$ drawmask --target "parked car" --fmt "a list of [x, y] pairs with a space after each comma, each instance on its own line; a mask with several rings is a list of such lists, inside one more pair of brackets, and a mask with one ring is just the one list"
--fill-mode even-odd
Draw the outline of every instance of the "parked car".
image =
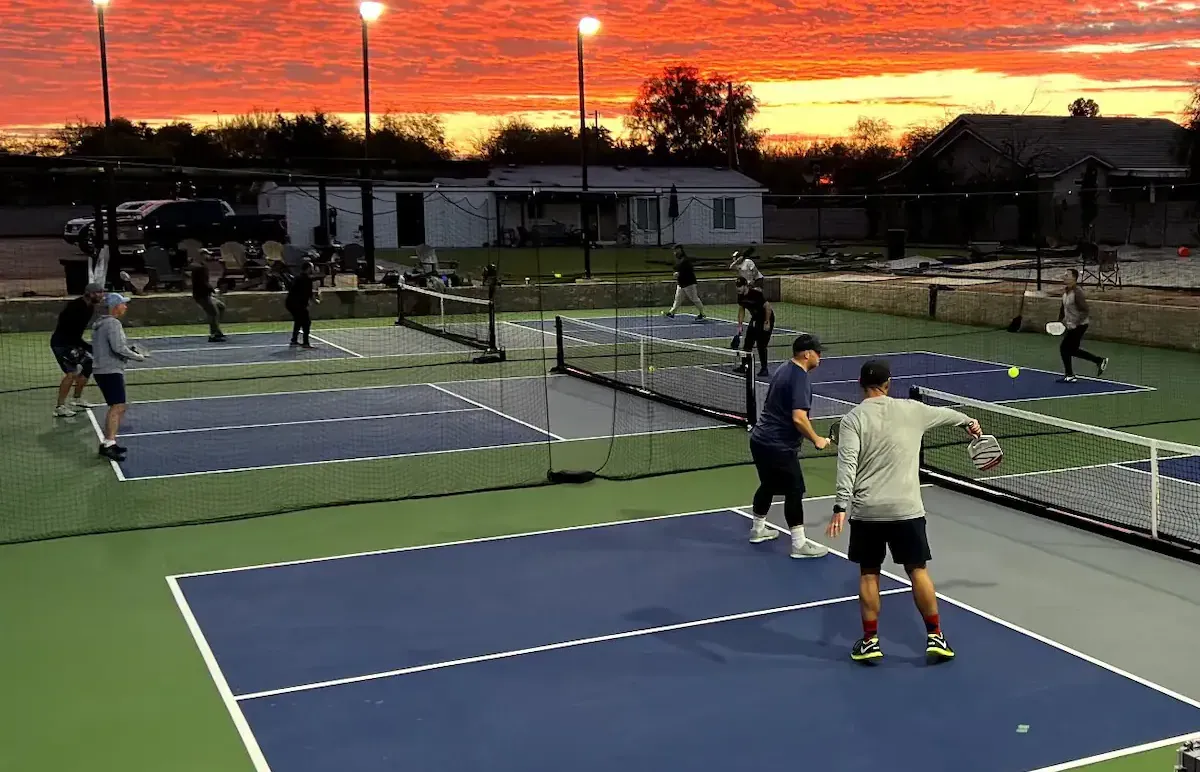
[[181, 241], [195, 240], [205, 247], [217, 247], [226, 242], [236, 242], [245, 245], [250, 253], [257, 253], [264, 241], [288, 242], [286, 218], [281, 215], [246, 214], [238, 216], [227, 202], [217, 199], [178, 199], [146, 202], [137, 209], [118, 214], [117, 233], [121, 266], [141, 271], [142, 256], [148, 247], [160, 246], [172, 254]]
[[[77, 246], [86, 254], [90, 254], [92, 250], [94, 223], [94, 217], [83, 217], [70, 220], [64, 225], [63, 238], [67, 243]], [[119, 204], [116, 208], [118, 213], [134, 211], [149, 203], [146, 201], [129, 201]]]

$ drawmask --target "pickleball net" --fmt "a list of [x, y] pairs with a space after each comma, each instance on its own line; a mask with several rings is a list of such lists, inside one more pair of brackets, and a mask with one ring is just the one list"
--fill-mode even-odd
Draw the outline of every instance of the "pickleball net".
[[967, 436], [958, 428], [937, 429], [927, 434], [922, 451], [922, 472], [967, 494], [991, 494], [1052, 515], [1064, 515], [1192, 549], [1200, 548], [1200, 446], [1160, 440], [916, 386], [909, 395], [930, 404], [952, 407], [978, 420], [984, 432], [997, 437], [1005, 453], [1002, 465], [985, 473], [975, 468], [966, 450]]
[[572, 376], [699, 414], [730, 424], [752, 425], [756, 416], [755, 369], [751, 356], [748, 367], [742, 368], [745, 353], [732, 350], [650, 336], [574, 318], [558, 316], [556, 320], [556, 372]]
[[439, 292], [418, 286], [402, 284], [397, 287], [397, 325], [410, 328], [484, 352], [476, 361], [502, 361], [507, 357], [498, 342], [495, 305], [493, 300]]

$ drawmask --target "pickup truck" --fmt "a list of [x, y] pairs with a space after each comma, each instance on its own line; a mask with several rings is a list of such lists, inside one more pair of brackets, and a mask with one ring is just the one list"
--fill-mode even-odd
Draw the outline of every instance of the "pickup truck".
[[[63, 236], [64, 241], [77, 247], [86, 254], [90, 254], [92, 249], [94, 217], [91, 216], [71, 219], [64, 225]], [[136, 210], [150, 202], [144, 201], [128, 201], [120, 204], [116, 207], [118, 214]]]
[[193, 239], [209, 248], [231, 241], [241, 243], [253, 253], [266, 241], [288, 242], [286, 220], [284, 216], [259, 214], [237, 215], [227, 202], [216, 199], [174, 199], [142, 202], [141, 207], [117, 212], [118, 248], [121, 266], [140, 271], [142, 255], [148, 246], [160, 246], [171, 252], [181, 241]]

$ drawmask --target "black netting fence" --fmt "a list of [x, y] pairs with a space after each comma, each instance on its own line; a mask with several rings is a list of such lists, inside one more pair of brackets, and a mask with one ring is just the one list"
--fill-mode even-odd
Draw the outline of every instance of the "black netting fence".
[[[353, 170], [180, 169], [142, 162], [90, 163], [49, 159], [9, 177], [0, 214], [0, 434], [12, 453], [0, 470], [0, 542], [238, 518], [346, 503], [432, 496], [600, 477], [622, 479], [749, 463], [746, 433], [770, 376], [743, 372], [731, 344], [741, 325], [735, 276], [758, 277], [775, 319], [765, 361], [770, 373], [788, 358], [795, 334], [816, 332], [829, 347], [818, 374], [813, 416], [821, 428], [858, 402], [856, 375], [865, 360], [885, 355], [898, 378], [992, 402], [1032, 402], [1038, 410], [1098, 425], [1160, 432], [1187, 443], [1200, 433], [1199, 366], [1185, 344], [1192, 294], [1185, 288], [1151, 306], [1127, 302], [1133, 261], [1119, 263], [1123, 284], [1077, 247], [959, 240], [953, 248], [926, 245], [938, 234], [904, 228], [917, 197], [864, 199], [873, 213], [860, 233], [849, 198], [801, 198], [671, 186], [572, 192], [569, 184], [489, 185], [485, 172], [382, 171], [372, 180], [373, 238], [363, 238], [363, 186]], [[127, 411], [115, 435], [122, 461], [99, 454], [109, 414], [93, 378], [75, 399], [73, 341], [50, 343], [60, 315], [93, 279], [131, 298], [121, 324], [147, 359], [126, 363]], [[1082, 269], [1094, 319], [1087, 343], [1112, 359], [1108, 372], [1060, 385], [1059, 340], [1040, 331], [1056, 315], [1061, 271]], [[680, 243], [697, 277], [696, 304], [675, 278]], [[305, 314], [313, 318], [308, 348], [292, 332]], [[1159, 262], [1179, 272], [1193, 264], [1174, 250]], [[108, 204], [116, 203], [116, 232], [108, 232]]]

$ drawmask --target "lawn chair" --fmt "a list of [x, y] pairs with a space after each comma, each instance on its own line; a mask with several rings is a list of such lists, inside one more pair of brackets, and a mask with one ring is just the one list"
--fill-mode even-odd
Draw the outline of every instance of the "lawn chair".
[[246, 247], [238, 242], [226, 242], [220, 246], [219, 250], [222, 267], [218, 287], [227, 291], [234, 289], [239, 278], [244, 281], [248, 278], [246, 264]]
[[1123, 285], [1120, 269], [1119, 251], [1117, 247], [1096, 244], [1091, 242], [1085, 242], [1080, 245], [1082, 264], [1080, 275], [1080, 283], [1086, 286], [1091, 279], [1102, 291], [1107, 287], [1119, 288]]
[[149, 279], [145, 288], [146, 293], [162, 288], [184, 290], [186, 282], [186, 277], [183, 271], [172, 265], [170, 255], [160, 247], [152, 246], [147, 249], [143, 256]]

